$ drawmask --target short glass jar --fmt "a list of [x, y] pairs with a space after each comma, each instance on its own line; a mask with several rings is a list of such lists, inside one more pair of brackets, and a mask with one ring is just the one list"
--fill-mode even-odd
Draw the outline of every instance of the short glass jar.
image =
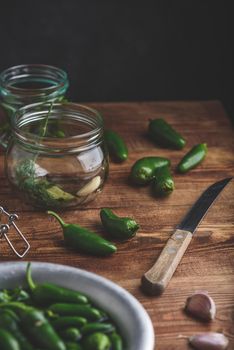
[[16, 113], [12, 125], [12, 138], [8, 146], [5, 161], [5, 168], [8, 180], [17, 192], [29, 203], [43, 209], [55, 208], [59, 209], [69, 207], [80, 206], [95, 198], [102, 189], [108, 173], [108, 156], [103, 137], [103, 119], [99, 112], [88, 107], [73, 103], [51, 103], [47, 104], [33, 104], [20, 108]]
[[0, 96], [1, 100], [0, 104], [3, 108], [4, 114], [1, 119], [0, 128], [0, 142], [5, 148], [10, 131], [10, 120], [17, 109], [26, 105], [40, 102], [59, 101], [63, 99], [69, 85], [68, 78], [66, 72], [56, 67], [47, 65], [35, 64], [26, 64], [8, 68], [0, 74]]

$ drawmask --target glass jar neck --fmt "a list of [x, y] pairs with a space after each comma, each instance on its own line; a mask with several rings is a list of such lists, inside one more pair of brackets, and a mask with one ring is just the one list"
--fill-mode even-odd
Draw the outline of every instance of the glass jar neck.
[[[14, 120], [12, 121], [13, 137], [15, 140], [25, 146], [41, 153], [56, 154], [73, 153], [85, 151], [97, 146], [103, 141], [103, 119], [99, 112], [91, 108], [74, 103], [52, 103], [43, 104], [39, 103], [26, 106], [21, 108], [16, 112]], [[69, 124], [70, 129], [73, 128], [73, 135], [66, 134], [62, 137], [47, 137], [46, 130], [48, 123], [59, 123], [63, 129]], [[36, 135], [32, 130], [31, 126], [35, 126], [35, 124], [43, 131]]]
[[58, 68], [52, 66], [35, 64], [25, 65], [15, 66], [7, 69], [0, 74], [0, 95], [4, 103], [17, 108], [29, 104], [40, 102], [53, 101], [61, 99], [64, 95], [69, 85], [66, 72]]

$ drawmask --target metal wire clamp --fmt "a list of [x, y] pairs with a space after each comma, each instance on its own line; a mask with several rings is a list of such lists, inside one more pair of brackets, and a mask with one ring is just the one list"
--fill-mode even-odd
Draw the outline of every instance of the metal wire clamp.
[[[16, 214], [11, 214], [4, 210], [4, 208], [0, 206], [0, 215], [3, 214], [5, 214], [6, 215], [8, 219], [8, 223], [4, 224], [1, 224], [1, 219], [0, 222], [0, 239], [5, 238], [8, 244], [16, 255], [20, 258], [23, 258], [29, 250], [31, 246], [15, 223], [15, 220], [18, 220], [18, 215]], [[9, 231], [12, 226], [25, 243], [26, 245], [25, 249], [23, 253], [19, 253], [15, 248], [10, 240], [9, 241], [8, 235]]]

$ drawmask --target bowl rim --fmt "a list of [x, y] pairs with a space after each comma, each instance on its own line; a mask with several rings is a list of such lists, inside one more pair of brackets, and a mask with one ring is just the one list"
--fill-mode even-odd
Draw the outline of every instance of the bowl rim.
[[[141, 330], [141, 337], [138, 350], [154, 350], [155, 338], [154, 329], [150, 318], [147, 312], [143, 306], [132, 294], [122, 287], [116, 283], [107, 278], [93, 272], [87, 271], [87, 270], [72, 266], [55, 263], [31, 261], [32, 267], [34, 269], [38, 271], [36, 272], [41, 272], [45, 271], [49, 273], [59, 273], [60, 270], [66, 273], [76, 274], [85, 278], [92, 282], [97, 283], [103, 286], [103, 288], [108, 290], [118, 297], [120, 301], [128, 307], [135, 318], [139, 329]], [[15, 261], [9, 261], [7, 262], [0, 262], [0, 276], [2, 270], [6, 270], [10, 269], [10, 279], [25, 271], [28, 261], [19, 262]], [[4, 279], [8, 279], [4, 277]], [[1, 290], [1, 284], [0, 287]]]

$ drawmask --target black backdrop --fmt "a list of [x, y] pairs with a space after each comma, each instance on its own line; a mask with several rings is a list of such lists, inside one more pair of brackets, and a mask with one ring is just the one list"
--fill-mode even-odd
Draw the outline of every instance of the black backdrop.
[[230, 114], [234, 114], [233, 84], [234, 80], [233, 20], [232, 1], [198, 0], [151, 1], [73, 0], [34, 0], [22, 1], [0, 0], [0, 34], [1, 40], [0, 71], [10, 66], [25, 63], [41, 63], [59, 66], [68, 72], [71, 84], [69, 91], [69, 98], [78, 101], [160, 100], [183, 99], [221, 99]]

